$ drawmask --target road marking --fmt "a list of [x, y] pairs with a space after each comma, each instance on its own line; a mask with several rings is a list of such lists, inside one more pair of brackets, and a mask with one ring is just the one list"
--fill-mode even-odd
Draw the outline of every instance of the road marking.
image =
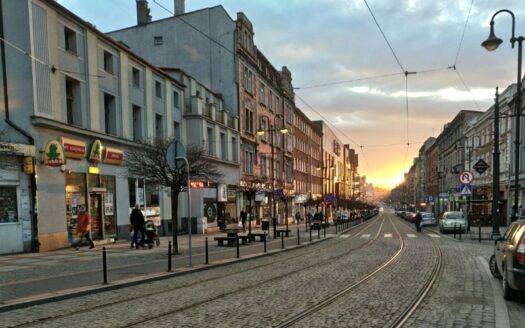
[[427, 235], [433, 238], [441, 238], [438, 234], [430, 233]]
[[407, 237], [414, 238], [417, 236], [414, 234], [407, 234]]
[[384, 234], [384, 237], [387, 238], [391, 238], [392, 236], [392, 234], [390, 233], [388, 234]]
[[495, 327], [507, 328], [510, 327], [509, 316], [508, 311], [505, 300], [504, 301], [501, 285], [498, 280], [494, 278], [490, 272], [489, 266], [487, 260], [481, 256], [477, 256], [479, 261], [483, 267], [485, 272], [490, 278], [492, 288], [494, 296], [495, 314]]
[[370, 238], [370, 234], [364, 234], [360, 237], [363, 238]]
[[345, 235], [340, 235], [340, 238], [348, 238], [352, 236], [349, 234], [343, 234]]

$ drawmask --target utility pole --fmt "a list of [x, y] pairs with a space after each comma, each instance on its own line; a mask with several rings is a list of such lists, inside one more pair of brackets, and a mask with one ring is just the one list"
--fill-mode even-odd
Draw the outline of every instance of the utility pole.
[[493, 190], [492, 213], [492, 224], [493, 228], [492, 235], [492, 239], [495, 240], [500, 238], [499, 223], [500, 223], [499, 208], [499, 198], [500, 170], [500, 164], [499, 162], [500, 158], [499, 143], [499, 97], [498, 88], [496, 88], [494, 114], [494, 138], [493, 167]]

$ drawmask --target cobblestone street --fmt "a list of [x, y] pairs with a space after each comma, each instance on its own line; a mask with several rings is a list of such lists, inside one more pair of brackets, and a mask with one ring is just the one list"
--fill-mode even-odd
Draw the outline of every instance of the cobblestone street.
[[[483, 268], [492, 250], [491, 244], [458, 239], [429, 230], [419, 233], [391, 213], [386, 213], [338, 234], [331, 228], [324, 242], [292, 247], [293, 236], [288, 239], [287, 252], [279, 252], [280, 240], [276, 240], [270, 255], [196, 271], [142, 284], [65, 299], [1, 313], [8, 326], [32, 325], [49, 327], [78, 326], [102, 326], [121, 327], [146, 324], [158, 327], [188, 327], [275, 326], [321, 302], [348, 286], [355, 284], [382, 265], [399, 251], [401, 256], [381, 272], [312, 314], [295, 323], [296, 327], [389, 327], [415, 296], [416, 292], [428, 278], [436, 262], [434, 244], [443, 252], [443, 267], [436, 282], [422, 303], [406, 322], [406, 327], [505, 327], [495, 318], [501, 315], [495, 305], [495, 296], [492, 285], [493, 279]], [[505, 313], [508, 327], [519, 327], [524, 317], [524, 301], [506, 302]], [[2, 288], [8, 291], [9, 283], [4, 282]], [[400, 237], [404, 240], [405, 248], [401, 248]], [[12, 278], [11, 285], [18, 280]]]

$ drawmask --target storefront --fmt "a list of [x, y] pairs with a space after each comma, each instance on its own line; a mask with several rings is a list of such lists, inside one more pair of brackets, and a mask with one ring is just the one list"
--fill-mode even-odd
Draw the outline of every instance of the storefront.
[[31, 192], [31, 176], [34, 171], [33, 163], [34, 147], [26, 145], [12, 144], [1, 144], [0, 150], [0, 254], [4, 254], [24, 252], [28, 252], [32, 250], [33, 230], [31, 211], [32, 205]]

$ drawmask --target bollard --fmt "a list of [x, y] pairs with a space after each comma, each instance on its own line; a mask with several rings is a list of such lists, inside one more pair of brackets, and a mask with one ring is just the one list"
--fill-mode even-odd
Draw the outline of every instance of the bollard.
[[456, 222], [454, 225], [454, 238], [456, 238]]
[[205, 240], [205, 264], [209, 264], [209, 254], [208, 241], [208, 237], [206, 237]]
[[459, 240], [461, 240], [462, 236], [462, 226], [461, 224], [460, 224], [459, 228], [460, 226], [459, 233]]
[[320, 239], [320, 228], [319, 226], [318, 233], [318, 239]]
[[336, 220], [335, 225], [335, 231], [337, 235], [338, 232], [338, 223]]
[[236, 253], [237, 258], [240, 258], [240, 254], [239, 243], [239, 238], [236, 238], [236, 251], [237, 255]]
[[310, 228], [309, 233], [309, 241], [312, 242], [312, 231]]
[[108, 284], [107, 273], [107, 262], [106, 249], [107, 248], [103, 247], [102, 256], [103, 254], [103, 284]]
[[300, 245], [300, 232], [298, 227], [297, 230], [297, 245]]
[[266, 235], [261, 238], [263, 238], [264, 248], [264, 253], [268, 252], [267, 251], [266, 236]]
[[324, 233], [324, 238], [326, 238], [326, 228], [327, 224], [325, 222], [324, 227], [324, 231], [323, 229]]
[[169, 241], [168, 246], [168, 272], [171, 272], [172, 270], [172, 246], [171, 241]]
[[282, 249], [286, 248], [285, 247], [284, 242], [284, 233], [281, 233], [281, 237]]
[[478, 234], [479, 243], [481, 243], [481, 223], [480, 221]]

